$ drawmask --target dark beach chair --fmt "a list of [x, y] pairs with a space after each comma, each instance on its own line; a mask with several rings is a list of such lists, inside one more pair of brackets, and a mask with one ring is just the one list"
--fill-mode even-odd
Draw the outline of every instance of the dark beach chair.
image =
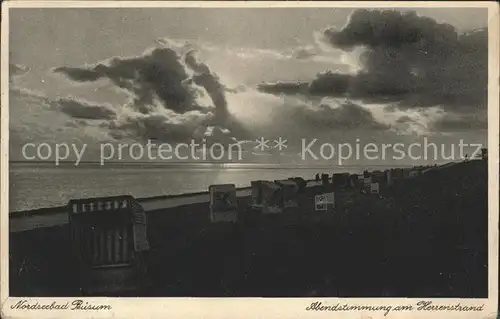
[[225, 222], [229, 222], [236, 223], [238, 219], [238, 205], [236, 193], [236, 189], [234, 184], [223, 184], [219, 185], [209, 185], [210, 203], [210, 219], [212, 223]]
[[281, 187], [281, 191], [282, 201], [283, 208], [297, 207], [298, 205], [298, 199], [299, 187], [296, 181], [292, 180], [275, 180], [275, 183]]
[[79, 287], [82, 295], [103, 296], [126, 296], [136, 293], [146, 286], [146, 271], [145, 254], [149, 249], [147, 234], [146, 214], [141, 205], [131, 196], [111, 197], [70, 200], [68, 204], [69, 221], [73, 251], [79, 274]]
[[301, 177], [293, 177], [288, 179], [291, 180], [295, 181], [295, 182], [298, 187], [298, 192], [299, 194], [303, 194], [305, 191], [307, 187], [307, 181]]
[[322, 174], [321, 176], [321, 180], [323, 185], [328, 185], [330, 184], [329, 179], [329, 175], [327, 174]]
[[282, 213], [284, 208], [283, 192], [281, 186], [274, 182], [269, 181], [265, 181], [261, 183], [262, 187], [262, 193], [263, 199], [262, 214], [269, 214]]
[[265, 181], [259, 180], [255, 181], [251, 181], [252, 195], [252, 202], [251, 207], [254, 208], [261, 208], [263, 204], [262, 184]]

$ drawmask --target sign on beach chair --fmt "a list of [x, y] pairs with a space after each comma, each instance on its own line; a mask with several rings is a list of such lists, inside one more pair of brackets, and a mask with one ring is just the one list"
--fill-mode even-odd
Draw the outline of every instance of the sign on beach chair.
[[141, 205], [131, 196], [118, 196], [114, 197], [69, 200], [68, 206], [72, 245], [80, 270], [80, 289], [83, 294], [109, 294], [137, 290], [142, 284], [143, 276], [146, 272], [143, 253], [148, 250], [146, 214]]
[[318, 195], [315, 196], [315, 210], [318, 211], [327, 211], [334, 208], [335, 206], [334, 194], [333, 192], [331, 193], [326, 193]]
[[210, 200], [210, 219], [212, 223], [221, 222], [237, 222], [238, 209], [236, 191], [235, 184], [223, 184], [221, 185], [213, 185], [209, 186]]
[[279, 185], [281, 188], [283, 208], [287, 208], [296, 207], [298, 206], [297, 198], [298, 200], [298, 186], [296, 181], [290, 180], [276, 180], [275, 183]]
[[372, 183], [370, 189], [370, 193], [373, 194], [379, 194], [379, 183]]

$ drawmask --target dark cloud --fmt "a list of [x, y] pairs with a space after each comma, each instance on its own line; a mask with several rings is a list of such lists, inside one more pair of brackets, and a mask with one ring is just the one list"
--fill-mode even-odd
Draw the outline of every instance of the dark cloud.
[[[130, 93], [134, 99], [124, 107], [132, 106], [132, 112], [127, 111], [118, 118], [112, 108], [104, 107], [97, 105], [78, 107], [74, 101], [65, 101], [66, 108], [62, 110], [74, 117], [87, 118], [105, 118], [110, 121], [100, 125], [110, 130], [112, 136], [118, 139], [129, 138], [143, 140], [147, 140], [154, 137], [160, 141], [185, 141], [194, 136], [199, 126], [212, 125], [219, 125], [241, 133], [244, 132], [243, 126], [234, 119], [229, 113], [225, 93], [230, 90], [221, 83], [217, 75], [204, 63], [197, 60], [193, 49], [188, 50], [184, 54], [180, 54], [173, 48], [154, 48], [139, 57], [127, 58], [120, 58], [116, 57], [88, 68], [60, 67], [52, 71], [63, 74], [73, 81], [80, 82], [92, 82], [101, 79], [108, 79], [116, 86]], [[208, 93], [215, 107], [211, 109], [198, 104], [197, 99], [204, 91]], [[164, 110], [157, 109], [158, 100]]]
[[[474, 113], [470, 112], [458, 112], [454, 111], [444, 112], [438, 109], [431, 113], [419, 113], [419, 117], [411, 117], [407, 115], [404, 115], [398, 118], [394, 123], [398, 124], [417, 125], [425, 127], [429, 132], [457, 132], [487, 130], [488, 120], [488, 116], [486, 111], [479, 111]], [[401, 111], [401, 109], [396, 109], [392, 111]], [[421, 118], [424, 122], [420, 121]]]
[[68, 67], [61, 67], [53, 69], [53, 72], [65, 74], [70, 79], [77, 82], [81, 82], [96, 81], [105, 76], [104, 74], [98, 72], [97, 70], [103, 70], [96, 68], [91, 69], [87, 69]]
[[74, 118], [80, 119], [103, 120], [110, 120], [116, 118], [116, 111], [112, 106], [108, 105], [101, 105], [86, 101], [74, 98], [60, 98], [56, 101], [59, 106], [60, 110], [64, 113]]
[[308, 86], [308, 93], [315, 96], [344, 96], [347, 91], [352, 79], [351, 75], [335, 73], [329, 71], [322, 73], [318, 74], [317, 78], [310, 82]]
[[280, 113], [273, 116], [285, 117], [292, 123], [300, 123], [307, 127], [315, 129], [328, 129], [334, 131], [365, 129], [370, 130], [385, 130], [390, 128], [378, 122], [370, 111], [359, 105], [351, 102], [333, 103], [322, 102], [317, 105], [293, 104], [288, 103], [276, 110]]
[[483, 113], [477, 114], [465, 114], [449, 113], [442, 118], [432, 122], [430, 125], [430, 130], [438, 132], [468, 131], [469, 130], [487, 130], [487, 114]]
[[413, 122], [413, 119], [411, 117], [404, 115], [406, 116], [403, 116], [397, 119], [396, 123], [401, 124], [407, 123], [409, 122]]
[[134, 95], [134, 106], [143, 113], [149, 113], [148, 107], [153, 105], [156, 97], [160, 100], [163, 106], [178, 113], [183, 113], [201, 108], [196, 102], [196, 91], [188, 82], [189, 78], [181, 58], [174, 50], [167, 48], [156, 48], [141, 56], [132, 58], [113, 58], [107, 63], [100, 63], [93, 67], [87, 68], [59, 67], [52, 71], [64, 74], [73, 81], [82, 82], [95, 81], [102, 78], [107, 78], [114, 84]]
[[272, 94], [278, 94], [276, 95], [283, 94], [291, 95], [298, 94], [307, 94], [308, 92], [309, 83], [303, 83], [299, 82], [295, 83], [278, 82], [276, 83], [263, 83], [258, 85], [257, 89], [262, 92]]
[[419, 16], [414, 12], [403, 13], [398, 11], [386, 10], [381, 11], [360, 9], [355, 11], [351, 16], [348, 23], [340, 30], [329, 28], [324, 31], [324, 37], [332, 47], [346, 51], [351, 51], [357, 48], [366, 49], [360, 58], [361, 71], [354, 75], [337, 74], [333, 73], [321, 74], [310, 83], [308, 90], [302, 91], [296, 83], [288, 87], [283, 84], [260, 85], [259, 89], [264, 92], [273, 93], [300, 94], [330, 96], [344, 96], [374, 102], [396, 102], [402, 107], [428, 107], [440, 105], [446, 108], [461, 108], [463, 111], [486, 107], [487, 89], [488, 38], [486, 29], [481, 29], [465, 34], [459, 34], [452, 25], [437, 22], [430, 18]]
[[105, 125], [110, 131], [110, 135], [116, 139], [122, 139], [129, 138], [135, 140], [147, 141], [149, 139], [153, 138], [161, 142], [180, 142], [189, 143], [190, 139], [196, 138], [196, 133], [200, 127], [206, 126], [211, 119], [211, 114], [204, 114], [198, 111], [194, 111], [180, 115], [157, 113], [148, 114], [134, 113], [126, 114], [120, 118], [109, 122]]
[[371, 47], [383, 47], [402, 48], [406, 45], [420, 45], [424, 48], [433, 49], [440, 40], [444, 48], [449, 47], [445, 42], [450, 43], [457, 40], [457, 35], [453, 26], [446, 24], [440, 24], [431, 18], [419, 16], [414, 12], [403, 13], [399, 11], [389, 10], [376, 10], [360, 9], [353, 12], [349, 19], [348, 23], [340, 30], [336, 30], [332, 28], [326, 29], [324, 33], [330, 41], [333, 46], [346, 50], [349, 50], [357, 46], [364, 45]]
[[187, 66], [192, 69], [196, 73], [193, 77], [193, 81], [198, 85], [203, 86], [210, 96], [215, 106], [216, 110], [216, 116], [221, 117], [227, 117], [228, 113], [227, 107], [227, 103], [225, 95], [225, 86], [222, 85], [217, 75], [211, 72], [210, 68], [205, 64], [196, 60], [195, 53], [197, 52], [194, 50], [190, 50], [185, 54], [184, 60]]

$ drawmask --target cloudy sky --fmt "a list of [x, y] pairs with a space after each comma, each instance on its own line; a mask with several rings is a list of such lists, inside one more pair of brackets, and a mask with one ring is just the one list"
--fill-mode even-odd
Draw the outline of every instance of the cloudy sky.
[[[209, 127], [219, 127], [225, 130], [213, 130], [219, 139], [253, 140], [262, 136], [271, 140], [281, 136], [288, 139], [292, 154], [302, 138], [315, 138], [332, 143], [352, 142], [409, 143], [428, 137], [437, 142], [449, 143], [464, 139], [470, 143], [486, 143], [487, 31], [487, 9], [417, 9], [393, 11], [373, 11], [358, 9], [307, 9], [303, 8], [247, 9], [147, 8], [148, 9], [10, 9], [10, 85], [11, 159], [20, 159], [20, 147], [26, 143], [87, 143], [91, 149], [100, 142], [145, 142], [149, 137], [165, 142], [185, 142], [204, 135]], [[95, 159], [89, 150], [87, 160]]]

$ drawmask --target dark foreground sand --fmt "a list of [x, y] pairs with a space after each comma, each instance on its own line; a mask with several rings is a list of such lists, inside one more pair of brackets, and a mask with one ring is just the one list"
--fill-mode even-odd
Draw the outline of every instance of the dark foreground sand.
[[[239, 199], [241, 220], [236, 224], [210, 224], [207, 203], [148, 213], [148, 234], [151, 250], [148, 255], [149, 276], [152, 286], [141, 296], [279, 296], [284, 297], [307, 296], [376, 297], [487, 297], [488, 280], [487, 275], [487, 164], [481, 161], [471, 161], [409, 180], [400, 181], [391, 188], [381, 190], [383, 198], [352, 192], [338, 193], [338, 197], [352, 198], [354, 203], [348, 207], [341, 207], [342, 199], [337, 213], [313, 213], [313, 195], [322, 192], [321, 187], [310, 188], [300, 199], [300, 209], [280, 215], [264, 216], [253, 213], [248, 209], [250, 198]], [[10, 234], [10, 296], [69, 296], [77, 294], [73, 284], [78, 275], [69, 261], [70, 245], [67, 225]]]

